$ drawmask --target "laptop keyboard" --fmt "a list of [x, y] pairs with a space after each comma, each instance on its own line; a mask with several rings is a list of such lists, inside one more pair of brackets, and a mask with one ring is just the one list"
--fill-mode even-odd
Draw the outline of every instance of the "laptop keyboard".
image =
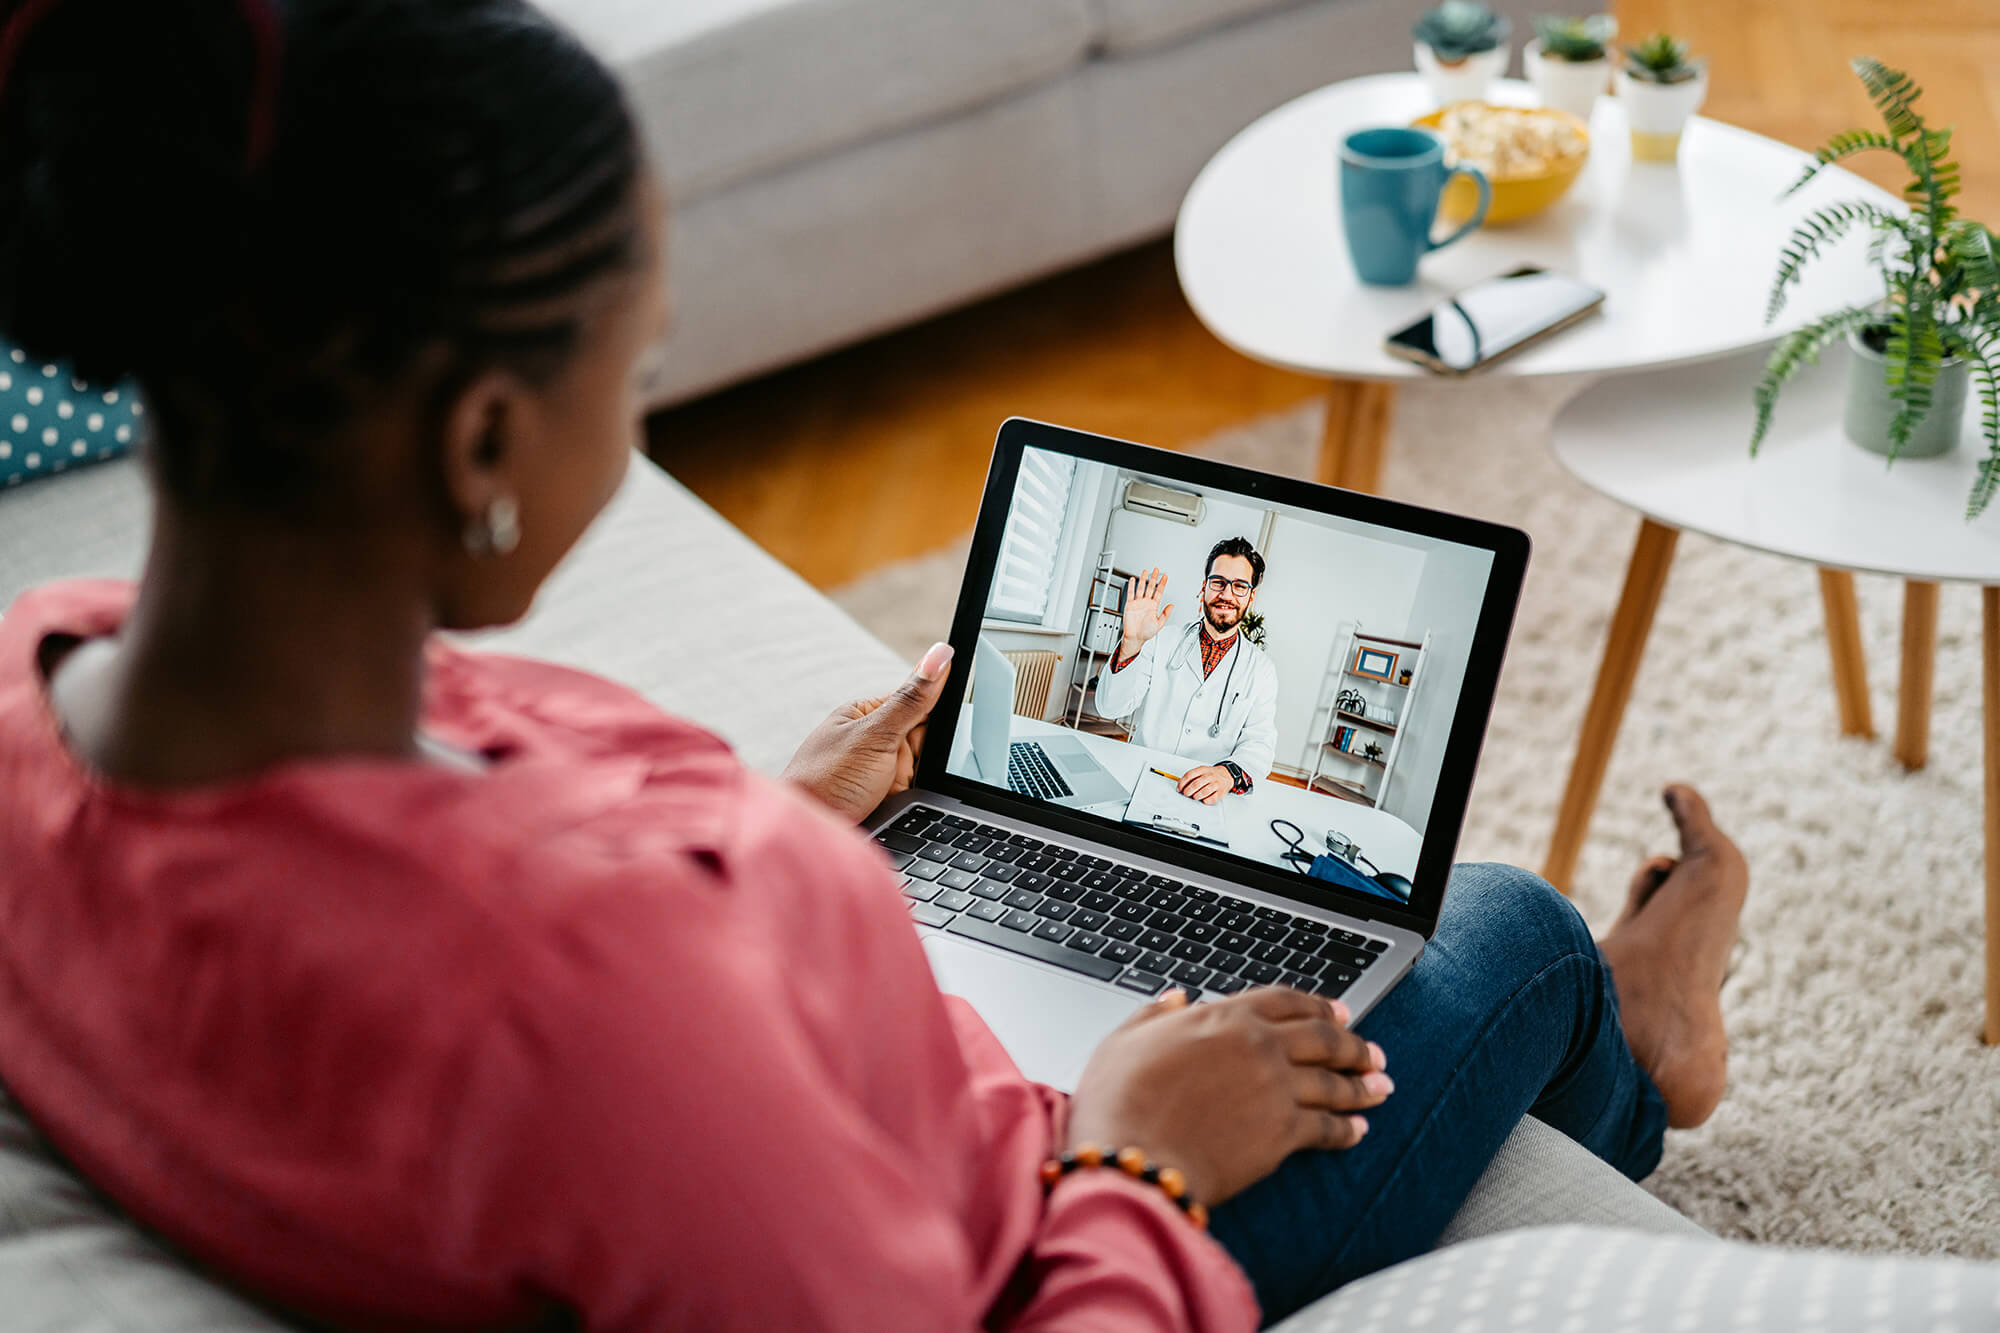
[[903, 879], [912, 916], [923, 925], [965, 936], [1149, 996], [1176, 984], [1196, 999], [1271, 983], [1338, 998], [1388, 949], [1388, 942], [1030, 837], [915, 805], [875, 835]]
[[1032, 742], [1015, 742], [1010, 745], [1007, 786], [1014, 792], [1043, 799], [1071, 796], [1073, 792], [1052, 764], [1039, 744]]

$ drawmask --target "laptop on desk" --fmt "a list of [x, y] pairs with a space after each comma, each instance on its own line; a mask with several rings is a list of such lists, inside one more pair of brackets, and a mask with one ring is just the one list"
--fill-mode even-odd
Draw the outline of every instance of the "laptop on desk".
[[[934, 713], [914, 782], [865, 821], [893, 862], [941, 989], [968, 998], [1029, 1078], [1070, 1090], [1096, 1044], [1135, 1008], [1176, 985], [1199, 1001], [1275, 983], [1344, 999], [1357, 1021], [1413, 967], [1435, 929], [1527, 561], [1527, 537], [1510, 528], [1016, 418], [1000, 429], [950, 639], [957, 663]], [[1063, 659], [1074, 663], [1097, 569], [1117, 565], [1166, 572], [1172, 634], [1201, 614], [1223, 642], [1250, 622], [1229, 619], [1232, 600], [1261, 617], [1251, 638], [1280, 683], [1252, 742], [1246, 722], [1240, 753], [1271, 756], [1245, 792], [1219, 798], [1238, 833], [1226, 846], [1125, 821], [1131, 791], [1071, 735], [1015, 735], [1012, 665], [982, 631], [997, 616], [1063, 645]], [[1202, 675], [1188, 675], [1149, 712], [1134, 745], [1205, 765], [1234, 744]], [[1253, 590], [1211, 584], [1215, 543], [1247, 539], [1265, 561]], [[1345, 831], [1365, 818], [1371, 867], [1408, 886], [1407, 898], [1363, 891]], [[1206, 655], [1195, 652], [1176, 668], [1201, 673]], [[1356, 719], [1373, 741], [1354, 745]], [[1166, 688], [1161, 665], [1146, 688]]]
[[987, 783], [1068, 808], [1111, 814], [1121, 813], [1132, 793], [1095, 760], [1074, 734], [1046, 740], [1014, 739], [1012, 729], [1016, 673], [1012, 663], [987, 635], [978, 635], [972, 708], [972, 772]]

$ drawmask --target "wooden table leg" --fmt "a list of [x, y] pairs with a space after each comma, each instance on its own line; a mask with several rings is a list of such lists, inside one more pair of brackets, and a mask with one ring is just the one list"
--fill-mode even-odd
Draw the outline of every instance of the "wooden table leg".
[[1819, 572], [1834, 685], [1842, 734], [1873, 737], [1874, 731], [1866, 680], [1865, 660], [1859, 626], [1858, 611], [1852, 573], [1823, 568]]
[[2000, 1046], [2000, 587], [1982, 588], [1985, 912], [1985, 1001], [1984, 1042]]
[[1894, 749], [1895, 756], [1907, 770], [1920, 770], [1926, 765], [1931, 711], [1939, 587], [1936, 582], [1906, 581], [1902, 633], [1902, 662], [1898, 693], [1898, 718]]
[[1374, 493], [1378, 488], [1395, 395], [1395, 384], [1384, 381], [1333, 380], [1330, 384], [1317, 476], [1321, 484]]
[[1641, 522], [1620, 600], [1614, 613], [1596, 683], [1582, 723], [1575, 754], [1543, 873], [1550, 883], [1567, 893], [1651, 626], [1667, 577], [1679, 531], [1647, 518]]

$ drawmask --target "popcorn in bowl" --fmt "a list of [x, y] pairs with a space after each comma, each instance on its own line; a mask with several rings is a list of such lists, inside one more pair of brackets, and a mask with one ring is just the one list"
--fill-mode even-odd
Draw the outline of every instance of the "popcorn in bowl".
[[1463, 102], [1443, 109], [1434, 127], [1447, 144], [1447, 161], [1477, 167], [1493, 180], [1540, 176], [1587, 154], [1589, 137], [1578, 122], [1570, 115], [1538, 108], [1501, 107], [1479, 102]]
[[[1548, 209], [1566, 194], [1582, 172], [1589, 156], [1589, 134], [1581, 121], [1556, 109], [1504, 107], [1480, 102], [1461, 102], [1419, 118], [1414, 124], [1437, 133], [1445, 142], [1447, 163], [1478, 168], [1492, 184], [1492, 200], [1484, 225], [1497, 226], [1525, 220]], [[1470, 218], [1476, 210], [1478, 194], [1473, 180], [1460, 176], [1450, 181], [1440, 199], [1439, 218], [1456, 224]]]

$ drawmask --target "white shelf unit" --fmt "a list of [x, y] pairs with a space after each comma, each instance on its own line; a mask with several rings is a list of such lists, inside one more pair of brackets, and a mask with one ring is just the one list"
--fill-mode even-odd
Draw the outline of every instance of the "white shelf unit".
[[[1308, 789], [1379, 808], [1391, 781], [1402, 746], [1403, 730], [1422, 685], [1431, 639], [1428, 629], [1420, 640], [1372, 634], [1356, 623], [1350, 626], [1330, 664], [1328, 675], [1331, 697], [1323, 705], [1328, 717], [1314, 748]], [[1407, 666], [1412, 676], [1407, 684], [1358, 674], [1353, 670], [1357, 649], [1366, 646], [1396, 651], [1398, 671]], [[1378, 708], [1395, 700], [1395, 722], [1342, 709], [1340, 696], [1351, 688], [1365, 697], [1372, 692]], [[1387, 747], [1382, 759], [1369, 758], [1363, 750], [1338, 748], [1334, 740], [1344, 728], [1352, 728], [1356, 738], [1368, 731], [1387, 738]], [[1344, 768], [1326, 771], [1328, 762], [1343, 764]]]
[[[1091, 685], [1100, 672], [1100, 664], [1107, 667], [1117, 647], [1122, 621], [1122, 595], [1131, 574], [1115, 567], [1113, 551], [1105, 550], [1100, 556], [1093, 575], [1083, 622], [1079, 631], [1065, 698], [1064, 720], [1071, 728], [1126, 739], [1126, 731], [1112, 719], [1102, 718], [1094, 709], [1095, 695]], [[1109, 649], [1093, 647], [1093, 642], [1109, 642]]]

